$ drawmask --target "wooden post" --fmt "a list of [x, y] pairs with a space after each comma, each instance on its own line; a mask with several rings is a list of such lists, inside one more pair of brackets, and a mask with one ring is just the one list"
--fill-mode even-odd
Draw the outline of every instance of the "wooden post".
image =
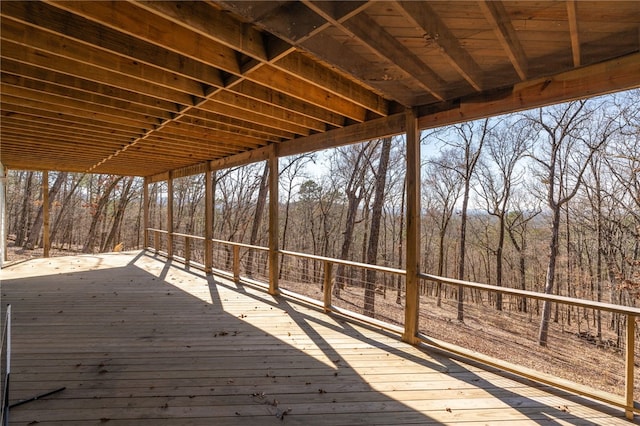
[[42, 187], [43, 209], [43, 257], [48, 258], [50, 254], [50, 234], [49, 230], [50, 226], [49, 195], [48, 175], [48, 171], [43, 171], [42, 176]]
[[154, 241], [154, 250], [155, 254], [158, 254], [159, 250], [159, 241], [160, 237], [159, 235], [160, 233], [156, 230], [153, 231]]
[[332, 266], [334, 264], [327, 260], [324, 263], [324, 276], [323, 289], [324, 301], [323, 299], [324, 305], [324, 311], [328, 313], [331, 309], [332, 301], [332, 284], [331, 286], [332, 278]]
[[233, 247], [233, 260], [232, 264], [234, 281], [238, 283], [240, 279], [240, 247], [235, 245]]
[[4, 168], [3, 164], [0, 162], [0, 269], [4, 266], [4, 262], [8, 259], [7, 254], [7, 231], [6, 208], [6, 191], [8, 170]]
[[407, 163], [406, 178], [407, 182], [406, 195], [406, 272], [406, 290], [405, 319], [403, 341], [413, 344], [417, 342], [419, 306], [418, 275], [420, 268], [420, 192], [420, 133], [418, 127], [418, 122], [415, 110], [411, 109], [406, 112], [406, 129]]
[[205, 237], [204, 248], [205, 252], [204, 255], [205, 271], [208, 275], [212, 272], [213, 256], [213, 248], [212, 244], [213, 232], [213, 210], [214, 196], [212, 174], [211, 170], [207, 170], [205, 173], [205, 231], [204, 229]]
[[148, 177], [144, 177], [143, 190], [143, 237], [144, 241], [143, 245], [143, 249], [146, 249], [149, 245], [149, 230], [148, 232], [149, 224], [149, 215], [150, 211], [149, 206], [149, 188], [148, 190], [149, 181]]
[[191, 238], [185, 236], [185, 246], [184, 251], [185, 265], [189, 267], [191, 255]]
[[634, 364], [635, 342], [635, 323], [636, 317], [632, 315], [627, 315], [626, 344], [626, 350], [625, 399], [626, 409], [625, 411], [627, 420], [634, 420]]
[[167, 181], [167, 245], [167, 254], [169, 259], [173, 259], [173, 180], [172, 173], [169, 173], [169, 177]]
[[269, 293], [275, 295], [279, 293], [278, 287], [279, 267], [278, 257], [279, 243], [279, 173], [278, 158], [276, 150], [277, 145], [274, 144], [268, 160], [269, 162]]

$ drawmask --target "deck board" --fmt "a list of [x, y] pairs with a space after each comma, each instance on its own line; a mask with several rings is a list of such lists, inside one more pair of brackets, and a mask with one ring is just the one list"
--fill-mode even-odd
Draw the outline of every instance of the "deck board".
[[33, 260], [1, 270], [3, 307], [10, 302], [13, 310], [13, 348], [10, 398], [13, 402], [64, 386], [63, 392], [11, 409], [11, 425], [273, 425], [428, 424], [626, 424], [622, 410], [585, 399], [406, 344], [400, 341], [397, 335], [331, 315], [285, 297], [273, 297], [257, 289], [206, 276], [143, 253], [128, 253]]

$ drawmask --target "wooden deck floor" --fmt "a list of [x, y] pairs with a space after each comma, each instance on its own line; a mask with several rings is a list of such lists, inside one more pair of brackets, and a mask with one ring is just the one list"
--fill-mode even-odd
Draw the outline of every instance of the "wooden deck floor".
[[274, 298], [258, 290], [189, 271], [143, 253], [129, 253], [33, 260], [1, 270], [3, 307], [10, 302], [13, 310], [13, 357], [10, 398], [13, 402], [65, 386], [65, 391], [11, 409], [11, 425], [233, 425], [474, 424], [551, 424], [555, 425], [628, 424], [620, 410], [531, 383], [527, 383], [399, 342], [399, 337], [325, 313], [283, 297]]

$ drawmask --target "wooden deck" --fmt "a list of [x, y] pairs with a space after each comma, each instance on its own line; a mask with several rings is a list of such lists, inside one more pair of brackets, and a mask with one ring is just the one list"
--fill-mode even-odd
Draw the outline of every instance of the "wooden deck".
[[191, 271], [140, 252], [32, 260], [1, 270], [3, 308], [10, 302], [13, 310], [13, 350], [10, 401], [14, 402], [65, 386], [65, 391], [11, 409], [11, 425], [233, 425], [472, 424], [551, 424], [555, 425], [628, 424], [621, 410], [492, 371], [400, 342], [397, 336], [323, 312], [285, 297], [274, 298], [262, 291]]

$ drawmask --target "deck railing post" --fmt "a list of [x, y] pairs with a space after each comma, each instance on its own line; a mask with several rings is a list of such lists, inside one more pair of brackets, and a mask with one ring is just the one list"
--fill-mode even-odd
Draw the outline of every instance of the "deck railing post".
[[190, 237], [186, 236], [185, 237], [185, 246], [184, 251], [185, 265], [189, 265], [190, 264], [191, 252], [191, 241]]
[[157, 230], [153, 230], [154, 248], [155, 255], [159, 253], [159, 231]]
[[213, 260], [213, 246], [212, 242], [213, 234], [213, 205], [214, 201], [213, 184], [213, 174], [209, 169], [205, 173], [205, 235], [204, 248], [205, 252], [204, 257], [205, 272], [208, 274], [212, 272]]
[[173, 178], [171, 172], [167, 181], [167, 247], [167, 255], [169, 259], [172, 259], [174, 254], [173, 245], [173, 234], [174, 230], [173, 221]]
[[240, 247], [238, 246], [233, 246], [233, 275], [235, 283], [239, 282], [240, 278]]
[[332, 302], [332, 269], [333, 263], [325, 259], [324, 264], [324, 270], [323, 293], [323, 298], [324, 308], [325, 312], [329, 312], [331, 308]]
[[634, 366], [635, 344], [635, 323], [636, 317], [628, 313], [627, 318], [626, 342], [625, 385], [625, 399], [626, 407], [625, 411], [627, 419], [632, 420], [634, 419]]

